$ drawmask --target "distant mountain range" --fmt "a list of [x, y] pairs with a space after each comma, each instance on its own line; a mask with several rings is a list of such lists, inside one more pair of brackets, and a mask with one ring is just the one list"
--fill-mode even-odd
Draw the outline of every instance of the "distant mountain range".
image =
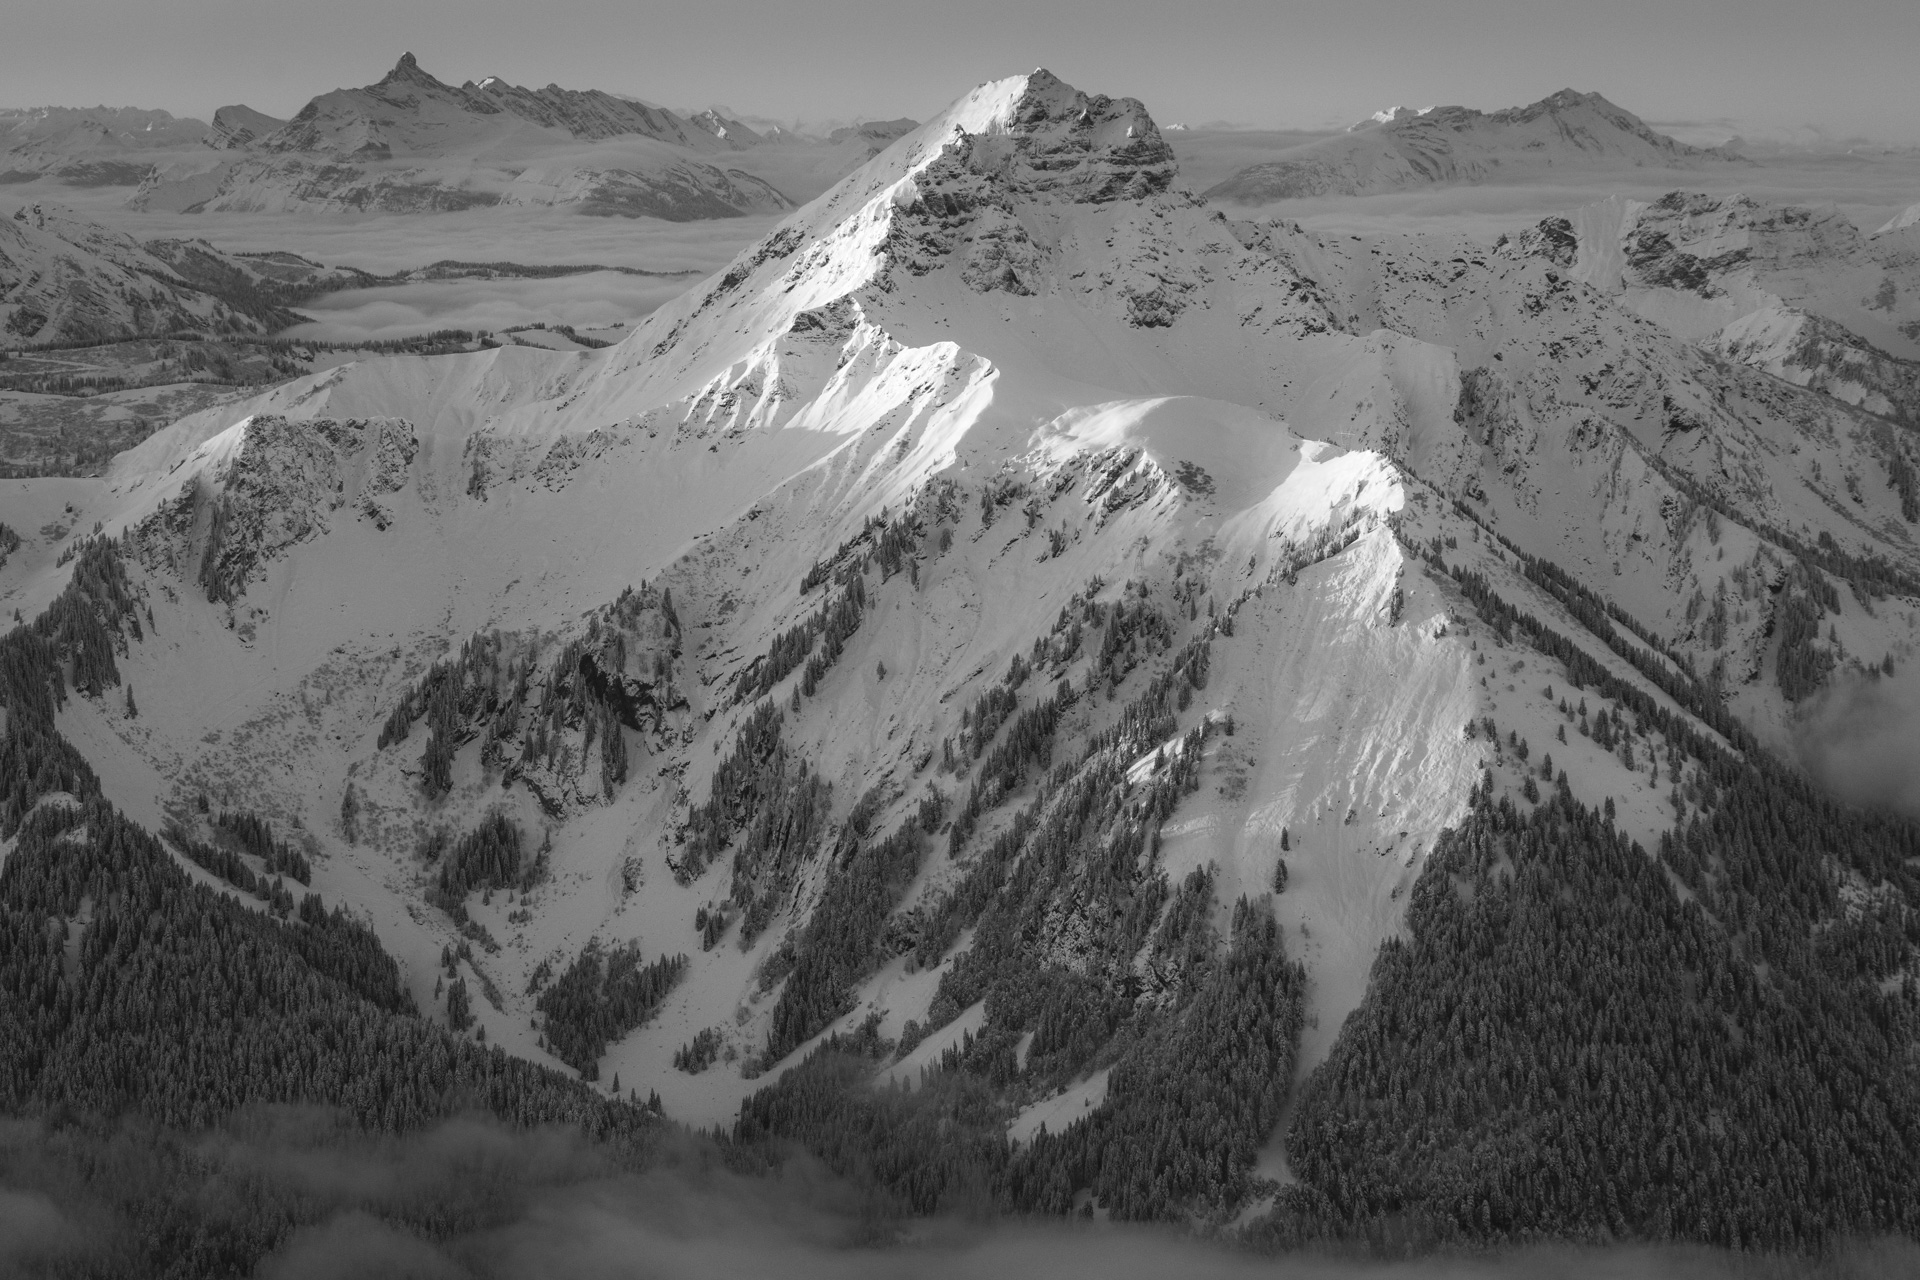
[[1292, 197], [1355, 195], [1445, 183], [1480, 182], [1547, 169], [1635, 167], [1690, 168], [1741, 161], [1726, 150], [1693, 148], [1655, 131], [1638, 118], [1599, 95], [1566, 89], [1528, 106], [1487, 113], [1465, 107], [1395, 108], [1375, 114], [1342, 134], [1287, 150], [1272, 160], [1248, 166], [1205, 192], [1208, 197], [1252, 203]]
[[[456, 85], [435, 78], [409, 52], [376, 84], [323, 92], [287, 121], [236, 103], [216, 110], [212, 123], [134, 109], [0, 111], [0, 186], [32, 184], [36, 198], [56, 187], [131, 187], [130, 208], [179, 212], [438, 212], [497, 206], [556, 206], [602, 215], [648, 216], [677, 221], [778, 213], [812, 198], [917, 126], [912, 119], [868, 121], [811, 135], [719, 106], [684, 113], [598, 89], [526, 88], [493, 76]], [[1636, 168], [1692, 169], [1748, 162], [1729, 148], [1695, 148], [1668, 137], [1600, 95], [1567, 89], [1527, 106], [1488, 112], [1457, 106], [1391, 107], [1335, 135], [1277, 151], [1204, 191], [1206, 197], [1249, 204], [1294, 197], [1358, 195], [1438, 184], [1486, 182], [1550, 170]]]
[[[428, 73], [409, 52], [377, 84], [322, 93], [287, 121], [238, 104], [219, 108], [211, 125], [157, 111], [58, 108], [0, 113], [0, 184], [79, 187], [133, 187], [129, 208], [178, 212], [437, 212], [491, 206], [563, 206], [594, 214], [655, 217], [677, 221], [781, 212], [827, 186], [915, 126], [907, 119], [856, 124], [817, 138], [770, 126], [761, 131], [716, 109], [686, 115], [606, 91], [519, 87], [495, 76], [454, 86]], [[791, 195], [755, 169], [770, 169], [796, 191]], [[744, 157], [767, 152], [763, 164]]]

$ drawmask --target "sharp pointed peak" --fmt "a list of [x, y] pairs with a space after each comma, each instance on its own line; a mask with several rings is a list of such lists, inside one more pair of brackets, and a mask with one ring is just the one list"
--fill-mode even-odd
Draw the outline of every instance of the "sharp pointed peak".
[[437, 79], [428, 72], [421, 68], [415, 55], [409, 51], [402, 54], [393, 68], [380, 83], [410, 82], [438, 84]]

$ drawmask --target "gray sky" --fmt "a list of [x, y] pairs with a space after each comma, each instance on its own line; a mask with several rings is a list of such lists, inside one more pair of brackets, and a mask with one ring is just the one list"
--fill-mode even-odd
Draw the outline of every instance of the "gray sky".
[[1267, 0], [945, 0], [757, 0], [305, 0], [0, 0], [0, 105], [142, 105], [203, 117], [232, 101], [284, 117], [327, 88], [373, 82], [409, 48], [427, 69], [452, 83], [496, 73], [518, 83], [607, 88], [678, 107], [715, 103], [781, 119], [929, 114], [976, 82], [1046, 65], [1083, 90], [1141, 97], [1161, 123], [1223, 119], [1274, 126], [1346, 122], [1389, 104], [1461, 103], [1484, 108], [1523, 104], [1564, 86], [1598, 91], [1652, 121], [1725, 119], [1775, 130], [1812, 123], [1832, 132], [1920, 143], [1920, 0]]

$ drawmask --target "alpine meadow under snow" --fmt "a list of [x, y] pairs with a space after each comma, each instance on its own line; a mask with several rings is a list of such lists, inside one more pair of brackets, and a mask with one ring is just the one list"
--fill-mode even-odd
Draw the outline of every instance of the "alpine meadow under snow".
[[[247, 1274], [380, 1233], [359, 1257], [532, 1275], [527, 1232], [679, 1177], [752, 1204], [823, 1166], [864, 1243], [914, 1241], [923, 1217], [1163, 1222], [1258, 1248], [1381, 1251], [1621, 1243], [1811, 1252], [1920, 1231], [1920, 830], [1908, 816], [1836, 801], [1799, 763], [1810, 722], [1903, 680], [1920, 636], [1920, 218], [1862, 231], [1837, 210], [1712, 191], [1595, 201], [1499, 235], [1312, 229], [1274, 202], [1569, 166], [1725, 170], [1749, 162], [1681, 146], [1596, 95], [1566, 92], [1514, 112], [1393, 111], [1193, 194], [1143, 104], [1081, 92], [1043, 70], [982, 85], [909, 132], [898, 121], [831, 144], [878, 151], [710, 275], [604, 339], [555, 330], [501, 346], [464, 332], [424, 354], [281, 350], [279, 373], [156, 430], [94, 474], [0, 484], [0, 1061], [0, 1193], [58, 1221], [16, 1256], [53, 1274]], [[223, 108], [214, 168], [150, 172], [136, 200], [214, 214], [308, 201], [601, 200], [672, 218], [792, 207], [728, 156], [793, 144], [714, 111], [690, 118], [604, 94], [437, 82], [408, 57], [379, 86], [324, 95], [290, 121]], [[0, 317], [29, 359], [53, 340], [277, 333], [338, 267], [126, 236], [38, 206], [0, 228]], [[499, 157], [562, 132], [661, 164], [511, 178]], [[490, 280], [514, 264], [440, 263], [459, 278]]]

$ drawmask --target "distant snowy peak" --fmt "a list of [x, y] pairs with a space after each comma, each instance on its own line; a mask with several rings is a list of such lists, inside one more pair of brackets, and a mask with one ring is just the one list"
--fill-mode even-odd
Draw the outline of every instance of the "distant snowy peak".
[[1361, 194], [1443, 183], [1477, 182], [1549, 168], [1661, 167], [1684, 168], [1737, 159], [1728, 153], [1686, 146], [1656, 131], [1600, 95], [1567, 89], [1527, 106], [1488, 113], [1460, 106], [1439, 106], [1420, 110], [1398, 107], [1379, 113], [1342, 135], [1298, 147], [1273, 160], [1245, 168], [1206, 192], [1208, 197], [1249, 202], [1304, 196]]
[[1875, 231], [1874, 236], [1885, 235], [1912, 227], [1920, 224], [1920, 203], [1916, 203], [1906, 208]]
[[1346, 131], [1350, 133], [1383, 125], [1395, 124], [1427, 114], [1435, 109], [1431, 106], [1417, 109], [1405, 106], [1396, 106], [1382, 111], [1374, 112], [1366, 118], [1348, 127]]
[[740, 121], [723, 114], [720, 110], [711, 107], [688, 117], [690, 123], [717, 138], [730, 147], [741, 148], [758, 145], [767, 140], [759, 133]]

